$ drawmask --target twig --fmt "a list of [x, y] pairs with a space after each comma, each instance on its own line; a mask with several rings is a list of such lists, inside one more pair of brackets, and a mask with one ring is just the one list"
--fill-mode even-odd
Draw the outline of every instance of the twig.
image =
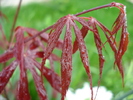
[[50, 26], [43, 30], [31, 37], [25, 40], [24, 43], [25, 43], [38, 36], [45, 32], [53, 27], [53, 26], [54, 25]]
[[84, 11], [79, 13], [75, 14], [75, 16], [78, 16], [92, 11], [104, 8], [112, 6], [110, 5], [112, 4], [109, 4], [105, 5], [97, 7], [87, 10]]
[[10, 35], [8, 48], [10, 48], [11, 42], [12, 44], [13, 38], [14, 38], [13, 33], [16, 23], [19, 12], [21, 6], [22, 0], [20, 0], [19, 3], [16, 13], [14, 18], [13, 25], [12, 26]]

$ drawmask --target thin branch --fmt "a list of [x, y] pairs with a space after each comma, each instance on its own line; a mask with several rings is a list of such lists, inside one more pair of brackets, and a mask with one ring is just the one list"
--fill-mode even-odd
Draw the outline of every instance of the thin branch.
[[13, 33], [16, 23], [18, 17], [19, 11], [21, 6], [22, 0], [20, 0], [19, 3], [16, 13], [14, 19], [13, 23], [10, 34], [9, 43], [8, 47], [9, 49], [12, 42], [14, 37], [13, 34]]
[[112, 3], [100, 6], [87, 10], [84, 11], [79, 13], [75, 14], [75, 16], [78, 16], [92, 11], [97, 10], [108, 7], [116, 7], [122, 11], [124, 10], [120, 7], [118, 6], [122, 5], [120, 6], [125, 6], [119, 3], [113, 2]]
[[104, 8], [109, 7], [112, 5], [111, 3], [109, 4], [97, 7], [87, 10], [84, 11], [79, 13], [75, 14], [75, 16], [78, 16], [92, 11]]
[[27, 42], [40, 35], [53, 27], [55, 25], [52, 25], [43, 30], [31, 37], [25, 40], [24, 43], [26, 43]]

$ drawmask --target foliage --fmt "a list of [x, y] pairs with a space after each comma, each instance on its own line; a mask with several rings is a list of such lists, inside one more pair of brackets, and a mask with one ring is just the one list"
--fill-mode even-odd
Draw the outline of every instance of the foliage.
[[[20, 26], [15, 29], [15, 34], [16, 42], [12, 44], [9, 42], [8, 46], [9, 46], [8, 50], [3, 54], [0, 57], [0, 62], [3, 63], [7, 62], [10, 58], [15, 58], [15, 60], [13, 61], [6, 67], [0, 72], [0, 81], [1, 83], [0, 88], [0, 92], [2, 92], [9, 80], [17, 66], [19, 66], [20, 72], [20, 77], [17, 88], [17, 98], [18, 100], [22, 98], [24, 96], [26, 100], [30, 99], [30, 95], [28, 89], [27, 70], [30, 70], [31, 73], [35, 82], [37, 92], [38, 92], [40, 99], [44, 99], [47, 100], [47, 97], [45, 89], [43, 85], [43, 75], [47, 79], [53, 88], [59, 92], [61, 92], [62, 98], [62, 100], [64, 100], [67, 91], [71, 81], [72, 65], [72, 56], [78, 49], [79, 51], [81, 60], [88, 75], [90, 84], [91, 94], [92, 95], [91, 99], [93, 100], [92, 79], [89, 62], [88, 61], [88, 54], [84, 40], [89, 30], [93, 33], [94, 37], [94, 42], [96, 46], [99, 58], [99, 81], [98, 85], [100, 85], [101, 75], [102, 75], [102, 71], [104, 64], [104, 60], [105, 62], [102, 52], [102, 50], [105, 44], [108, 43], [114, 53], [114, 57], [115, 61], [114, 64], [116, 64], [122, 77], [122, 80], [124, 80], [124, 74], [121, 60], [127, 48], [128, 42], [128, 35], [126, 23], [126, 19], [125, 6], [122, 4], [113, 2], [109, 4], [101, 6], [88, 10], [82, 12], [74, 15], [70, 15], [70, 14], [59, 19], [56, 23], [51, 26], [50, 26], [39, 32], [37, 30], [30, 28], [22, 27]], [[120, 11], [120, 12], [117, 19], [116, 20], [113, 25], [112, 30], [110, 30], [100, 22], [95, 19], [96, 18], [90, 17], [78, 17], [78, 16], [91, 11], [103, 8], [105, 8], [106, 7], [117, 7]], [[54, 71], [53, 62], [54, 61], [59, 61], [60, 59], [61, 67], [61, 80], [58, 74]], [[61, 59], [52, 53], [53, 51], [56, 47], [62, 50]], [[99, 29], [99, 28], [102, 30], [107, 40], [103, 42], [100, 36]], [[44, 66], [46, 59], [50, 61], [51, 68], [50, 69]], [[120, 30], [121, 32], [120, 36], [120, 40], [118, 40], [119, 44], [117, 44], [117, 41], [115, 36], [118, 32]], [[63, 41], [59, 39], [60, 35], [61, 35], [63, 30], [65, 30], [64, 40]], [[75, 34], [75, 40], [73, 44], [72, 37], [72, 30]], [[40, 64], [40, 60], [37, 60], [37, 58], [41, 58], [42, 62]], [[44, 42], [48, 44], [45, 48]], [[40, 74], [39, 76], [37, 70], [40, 70]], [[6, 43], [8, 41], [6, 40], [2, 40]], [[49, 30], [49, 31], [50, 32], [46, 33], [45, 32]], [[23, 34], [26, 32], [28, 35]], [[80, 26], [76, 24], [80, 24], [81, 28]], [[11, 47], [10, 44], [12, 45]]]

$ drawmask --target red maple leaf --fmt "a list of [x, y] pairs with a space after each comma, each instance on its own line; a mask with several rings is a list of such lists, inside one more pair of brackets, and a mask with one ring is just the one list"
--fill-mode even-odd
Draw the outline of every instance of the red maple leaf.
[[[58, 91], [59, 92], [61, 92], [61, 100], [64, 100], [65, 97], [71, 81], [72, 67], [72, 56], [78, 49], [79, 51], [81, 60], [88, 76], [89, 82], [90, 82], [91, 96], [92, 94], [91, 100], [95, 99], [94, 98], [93, 95], [91, 70], [90, 69], [88, 52], [85, 45], [84, 38], [88, 36], [88, 31], [92, 32], [94, 36], [94, 42], [95, 42], [99, 58], [99, 81], [98, 85], [100, 85], [100, 81], [102, 76], [102, 72], [104, 65], [105, 60], [103, 56], [102, 50], [104, 46], [105, 43], [108, 43], [114, 53], [114, 56], [115, 60], [114, 64], [116, 64], [122, 77], [122, 80], [124, 80], [124, 73], [122, 63], [122, 57], [127, 49], [128, 41], [128, 34], [127, 30], [126, 19], [125, 6], [122, 4], [113, 2], [109, 4], [90, 9], [74, 15], [70, 15], [70, 14], [61, 18], [53, 25], [48, 27], [42, 31], [38, 32], [37, 30], [29, 28], [23, 27], [17, 27], [15, 31], [16, 37], [16, 41], [13, 48], [9, 48], [4, 54], [0, 55], [0, 63], [3, 63], [14, 57], [16, 58], [11, 64], [3, 69], [0, 73], [0, 93], [2, 92], [17, 66], [20, 70], [20, 77], [17, 88], [17, 99], [20, 100], [28, 100], [30, 99], [30, 95], [28, 89], [28, 84], [27, 75], [26, 71], [29, 70], [32, 74], [36, 87], [36, 89], [38, 93], [41, 100], [48, 100], [47, 95], [41, 76], [42, 74], [48, 80], [52, 87]], [[78, 17], [78, 16], [91, 11], [100, 9], [106, 7], [117, 7], [120, 11], [120, 12], [116, 20], [113, 25], [112, 29], [110, 30], [100, 22], [95, 19], [96, 18], [90, 17]], [[61, 80], [58, 74], [56, 74], [53, 68], [53, 61], [60, 61], [61, 65]], [[52, 53], [55, 48], [62, 50], [61, 60], [59, 57]], [[103, 43], [101, 36], [100, 38], [99, 28], [102, 30], [107, 40]], [[119, 44], [120, 45], [116, 45], [116, 40], [115, 35], [119, 33], [117, 32], [121, 29]], [[46, 60], [50, 60], [51, 68], [51, 69], [48, 68], [44, 66]], [[62, 33], [63, 29], [65, 29], [65, 33], [64, 38], [63, 40], [59, 39], [59, 38]], [[72, 41], [72, 34], [74, 34], [76, 38], [73, 45]], [[35, 59], [38, 58], [38, 57], [42, 59], [42, 63], [40, 63]], [[81, 30], [76, 23], [76, 22], [80, 23], [82, 27]], [[24, 32], [28, 32], [28, 35], [24, 37]], [[38, 74], [36, 70], [37, 69], [40, 71], [41, 75]], [[44, 33], [48, 30], [50, 30], [50, 32], [48, 33]], [[45, 48], [44, 42], [48, 44]]]

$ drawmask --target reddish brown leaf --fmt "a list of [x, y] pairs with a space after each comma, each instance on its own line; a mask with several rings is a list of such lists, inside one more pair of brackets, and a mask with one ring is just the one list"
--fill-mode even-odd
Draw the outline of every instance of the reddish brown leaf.
[[50, 33], [47, 46], [44, 54], [44, 58], [42, 60], [42, 66], [41, 70], [43, 70], [43, 65], [45, 64], [45, 60], [50, 56], [53, 50], [56, 46], [60, 35], [66, 22], [66, 17], [65, 19], [66, 15], [65, 17], [61, 18], [57, 21], [58, 22], [54, 24], [51, 31], [50, 32]]
[[[29, 36], [32, 36], [40, 32], [32, 28], [20, 27], [18, 28], [23, 28], [24, 31], [27, 32]], [[49, 35], [47, 33], [43, 32], [40, 36], [42, 40], [46, 43], [48, 42]], [[56, 46], [57, 48], [62, 49], [62, 45], [63, 41], [59, 39]]]
[[[60, 87], [61, 89], [61, 84], [60, 77], [57, 75], [59, 74], [57, 74], [52, 70], [44, 66], [43, 69], [42, 73], [49, 82], [53, 88], [59, 92], [61, 92]], [[37, 62], [33, 60], [32, 60], [36, 67], [41, 71], [41, 64], [40, 64]]]
[[124, 74], [123, 67], [121, 63], [122, 61], [121, 62], [122, 58], [122, 57], [127, 49], [128, 43], [128, 33], [126, 29], [126, 27], [124, 24], [122, 28], [122, 33], [120, 43], [117, 54], [115, 59], [115, 63], [116, 63], [121, 74], [123, 81], [123, 86], [124, 84]]
[[121, 28], [124, 23], [124, 22], [123, 18], [125, 14], [120, 12], [119, 16], [118, 17], [114, 23], [113, 25], [112, 34], [116, 34], [120, 28]]
[[20, 72], [20, 79], [18, 85], [18, 87], [17, 92], [18, 90], [17, 95], [17, 99], [20, 100], [30, 100], [30, 95], [28, 89], [28, 82], [26, 74], [26, 71], [24, 63], [24, 54], [25, 56], [24, 51], [24, 36], [23, 32], [24, 34], [23, 28], [19, 27], [17, 28], [16, 29], [16, 41], [15, 48], [16, 46], [16, 50], [15, 54], [16, 52], [16, 57], [19, 62]]
[[[44, 52], [43, 51], [40, 51], [36, 52], [35, 56], [36, 54], [36, 57], [43, 58], [44, 56]], [[52, 54], [49, 56], [53, 59], [51, 60], [57, 61], [61, 60], [60, 59], [57, 55], [53, 54]]]
[[45, 57], [44, 56], [44, 52], [43, 51], [40, 51], [36, 52], [35, 56], [41, 58]]
[[120, 29], [125, 23], [126, 14], [125, 7], [123, 4], [118, 3], [114, 3], [115, 7], [116, 7], [121, 10], [120, 11], [120, 12], [118, 16], [113, 25], [112, 34], [115, 34], [119, 31], [117, 30], [121, 30]]
[[31, 50], [35, 49], [39, 47], [38, 43], [34, 41], [35, 42], [32, 42], [29, 46], [30, 51]]
[[70, 20], [69, 17], [66, 23], [66, 31], [64, 39], [62, 54], [61, 61], [61, 83], [62, 91], [61, 92], [62, 96], [61, 100], [64, 100], [64, 98], [66, 95], [66, 93], [70, 84], [71, 80], [72, 66], [72, 38], [71, 33], [70, 22], [71, 18]]
[[23, 61], [21, 58], [20, 65], [20, 79], [18, 83], [17, 94], [17, 100], [30, 100], [30, 95], [28, 89], [28, 83], [26, 71], [25, 67], [23, 63]]
[[[44, 33], [40, 35], [41, 39], [47, 43], [48, 41], [49, 35], [45, 33]], [[56, 46], [58, 49], [62, 49], [63, 41], [64, 40], [59, 39], [57, 42]]]
[[96, 31], [93, 31], [94, 35], [94, 39], [97, 49], [99, 57], [99, 73], [100, 71], [99, 76], [98, 86], [96, 94], [96, 96], [101, 82], [102, 72], [105, 60], [104, 59], [102, 52], [102, 47], [103, 47], [102, 43], [98, 30], [96, 26], [95, 19], [93, 18], [91, 18], [90, 22], [92, 27], [94, 28], [92, 29]]
[[4, 70], [0, 72], [0, 94], [5, 87], [9, 80], [12, 76], [13, 73], [15, 69], [18, 64], [18, 63], [19, 62], [15, 61], [10, 64], [10, 65], [3, 69]]
[[20, 27], [19, 29], [16, 29], [16, 42], [15, 46], [16, 50], [15, 51], [15, 55], [18, 61], [22, 61], [21, 60], [23, 56], [24, 46], [24, 36], [23, 31]]
[[[92, 20], [92, 26], [95, 31], [93, 33], [94, 33], [94, 40], [95, 40], [95, 43], [98, 51], [98, 54], [99, 54], [99, 70], [100, 70], [100, 76], [99, 76], [101, 80], [101, 76], [102, 76], [102, 70], [103, 70], [104, 62], [105, 61], [102, 53], [102, 42], [97, 27], [96, 27], [95, 19], [92, 18], [91, 20]], [[99, 81], [100, 82], [100, 81]], [[99, 84], [100, 84], [100, 83]]]
[[[101, 28], [104, 32], [110, 45], [110, 46], [114, 52], [115, 56], [115, 65], [116, 63], [121, 74], [123, 82], [124, 84], [124, 74], [122, 65], [121, 61], [122, 63], [121, 59], [122, 61], [122, 57], [127, 49], [128, 41], [128, 33], [126, 29], [127, 28], [126, 23], [126, 15], [124, 10], [124, 6], [122, 9], [121, 7], [121, 11], [119, 15], [114, 24], [112, 32], [108, 30], [99, 22], [98, 23], [99, 27], [101, 27]], [[117, 34], [117, 31], [121, 29], [122, 27], [122, 32], [120, 42], [120, 44], [118, 50], [115, 41], [114, 43], [115, 39], [113, 37], [114, 34]], [[109, 34], [108, 36], [106, 33], [107, 31]], [[111, 36], [112, 38], [112, 39], [110, 38]]]
[[0, 63], [3, 63], [14, 57], [14, 49], [11, 49], [7, 50], [4, 54], [0, 55]]
[[[40, 99], [41, 100], [47, 100], [47, 94], [43, 84], [43, 82], [41, 78], [36, 71], [34, 67], [34, 65], [32, 61], [27, 57], [25, 57], [25, 65], [31, 72], [34, 79], [35, 85], [36, 85], [36, 89], [39, 95]], [[41, 72], [42, 72], [42, 71], [41, 70]]]
[[[128, 43], [128, 33], [129, 32], [126, 31], [122, 32], [122, 33], [121, 38], [120, 45], [118, 51], [118, 55], [117, 53], [118, 58], [120, 58], [121, 59], [127, 49]], [[121, 30], [123, 31], [125, 29]]]
[[47, 46], [46, 50], [44, 54], [44, 60], [49, 57], [53, 50], [57, 44], [57, 42], [61, 33], [64, 26], [66, 22], [66, 18], [65, 20], [66, 15], [65, 17], [62, 18], [57, 21], [57, 24], [56, 22], [52, 29], [50, 33]]
[[[113, 36], [112, 37], [112, 32], [107, 29], [104, 25], [97, 21], [96, 22], [96, 23], [103, 31], [107, 39], [107, 41], [109, 44], [115, 55], [116, 55], [117, 51], [117, 48], [115, 40]], [[107, 34], [108, 33], [110, 34]]]
[[[38, 33], [38, 31], [34, 29], [25, 27], [18, 26], [16, 29], [16, 33], [17, 32], [20, 30], [24, 30], [20, 32], [23, 34], [25, 33], [23, 32], [27, 32], [30, 37], [33, 36]], [[34, 38], [31, 42], [29, 46], [30, 49], [32, 50], [40, 46], [41, 47], [44, 49], [44, 47], [39, 37], [35, 37], [37, 38]]]
[[[88, 28], [83, 26], [81, 30], [80, 30], [82, 34], [83, 38], [85, 38], [85, 36], [86, 36], [88, 32]], [[73, 49], [73, 53], [75, 53], [76, 52], [78, 48], [78, 45], [77, 38], [74, 42]]]
[[87, 73], [89, 78], [90, 83], [91, 95], [92, 95], [91, 100], [93, 100], [93, 95], [92, 82], [92, 78], [90, 70], [89, 66], [90, 68], [88, 60], [88, 55], [85, 44], [83, 39], [82, 34], [78, 27], [77, 27], [75, 23], [71, 22], [73, 26], [75, 33], [78, 43], [78, 45], [79, 49], [82, 62]]

